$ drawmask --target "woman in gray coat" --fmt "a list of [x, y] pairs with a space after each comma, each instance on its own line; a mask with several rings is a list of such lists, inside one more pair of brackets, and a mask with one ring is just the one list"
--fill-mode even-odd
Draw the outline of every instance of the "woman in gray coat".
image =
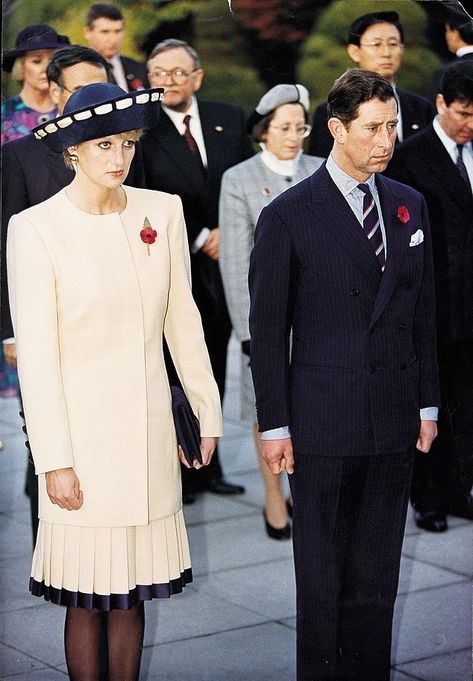
[[281, 489], [279, 476], [272, 475], [259, 454], [260, 438], [256, 421], [255, 400], [249, 365], [250, 336], [248, 322], [250, 303], [247, 279], [255, 227], [261, 210], [280, 193], [307, 177], [319, 167], [324, 159], [303, 154], [302, 143], [312, 130], [308, 124], [309, 94], [303, 85], [281, 84], [272, 88], [263, 96], [248, 121], [248, 131], [263, 150], [259, 154], [227, 170], [223, 176], [220, 195], [219, 222], [221, 236], [220, 253], [220, 264], [227, 302], [235, 334], [241, 345], [241, 393], [240, 402], [241, 418], [253, 422], [254, 438], [265, 488], [265, 506], [263, 512], [267, 534], [274, 539], [289, 539], [291, 535], [290, 517], [292, 509], [290, 501], [285, 499]]

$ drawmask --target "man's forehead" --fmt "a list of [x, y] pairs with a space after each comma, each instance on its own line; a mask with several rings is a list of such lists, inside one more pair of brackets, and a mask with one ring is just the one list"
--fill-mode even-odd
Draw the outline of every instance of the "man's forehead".
[[392, 114], [395, 118], [397, 115], [397, 104], [396, 99], [393, 97], [385, 101], [383, 101], [377, 98], [373, 98], [360, 104], [358, 110], [358, 118], [372, 117], [374, 115], [383, 115], [383, 116]]

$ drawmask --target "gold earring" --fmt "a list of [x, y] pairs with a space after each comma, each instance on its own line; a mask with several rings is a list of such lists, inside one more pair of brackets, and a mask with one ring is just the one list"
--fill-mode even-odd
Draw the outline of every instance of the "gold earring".
[[70, 157], [70, 161], [73, 163], [79, 163], [79, 159], [77, 155], [75, 154], [71, 154]]

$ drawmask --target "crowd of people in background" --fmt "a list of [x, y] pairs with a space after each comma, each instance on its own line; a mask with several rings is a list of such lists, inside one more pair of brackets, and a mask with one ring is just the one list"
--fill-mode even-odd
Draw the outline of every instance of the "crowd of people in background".
[[[338, 609], [322, 599], [307, 577], [308, 554], [301, 545], [315, 540], [307, 530], [315, 521], [312, 513], [329, 513], [326, 500], [310, 510], [283, 494], [279, 471], [292, 471], [291, 433], [296, 451], [311, 442], [326, 442], [319, 432], [294, 440], [297, 420], [273, 406], [279, 378], [263, 353], [277, 356], [287, 390], [290, 369], [283, 358], [311, 356], [312, 332], [321, 348], [335, 321], [329, 306], [344, 308], [337, 296], [316, 281], [330, 285], [331, 265], [316, 253], [306, 262], [298, 253], [301, 243], [273, 240], [284, 223], [289, 231], [299, 209], [289, 202], [295, 197], [302, 203], [325, 193], [330, 204], [329, 175], [363, 227], [376, 214], [367, 239], [378, 238], [370, 275], [380, 288], [390, 285], [392, 336], [387, 346], [405, 376], [417, 370], [430, 388], [419, 401], [421, 423], [438, 423], [438, 437], [421, 431], [413, 461], [412, 483], [407, 490], [419, 529], [429, 532], [446, 532], [450, 515], [473, 520], [473, 19], [461, 11], [450, 11], [445, 20], [445, 40], [453, 58], [432, 74], [430, 97], [404, 91], [395, 84], [406, 48], [403, 26], [396, 11], [373, 12], [359, 17], [347, 29], [347, 51], [354, 64], [311, 115], [308, 89], [301, 83], [280, 83], [264, 94], [247, 120], [239, 105], [199, 99], [205, 73], [200, 57], [192, 45], [174, 38], [157, 43], [145, 64], [120, 54], [126, 26], [119, 8], [107, 3], [96, 3], [87, 12], [84, 33], [88, 46], [73, 45], [48, 24], [33, 24], [20, 30], [14, 47], [3, 54], [2, 68], [19, 84], [19, 93], [2, 101], [1, 119], [2, 166], [1, 391], [5, 397], [21, 392], [16, 379], [17, 352], [11, 312], [5, 253], [11, 218], [55, 196], [82, 176], [75, 161], [65, 164], [62, 156], [30, 132], [41, 127], [48, 135], [67, 110], [69, 99], [94, 84], [112, 83], [124, 95], [163, 89], [160, 117], [139, 140], [134, 138], [126, 186], [177, 195], [182, 201], [192, 276], [192, 295], [200, 315], [205, 344], [221, 402], [224, 398], [228, 347], [232, 330], [241, 348], [240, 397], [241, 416], [252, 430], [265, 496], [262, 528], [273, 540], [295, 539], [299, 606], [298, 681], [322, 680], [321, 668], [333, 655], [324, 645], [354, 635], [335, 665], [333, 680], [372, 654], [353, 632], [362, 616], [377, 633], [376, 681], [386, 679], [390, 624], [398, 574], [384, 590], [389, 594], [384, 614], [357, 611], [349, 597], [354, 584], [333, 584], [333, 575], [324, 585], [327, 593], [346, 588], [347, 608], [353, 608], [343, 632], [331, 620], [316, 624], [306, 606]], [[227, 480], [216, 444], [211, 460], [198, 471], [181, 463], [182, 503], [193, 504], [199, 494], [242, 495], [246, 489]], [[425, 240], [426, 256], [421, 264], [413, 247], [395, 276], [391, 269], [397, 246], [390, 239], [387, 206], [390, 196], [398, 195], [397, 218], [402, 227], [411, 222]], [[366, 135], [377, 136], [381, 118], [388, 132], [379, 144], [381, 161], [352, 187], [346, 177], [356, 177]], [[38, 530], [38, 472], [44, 475], [31, 444], [25, 487], [30, 503], [34, 546]], [[398, 567], [404, 518], [402, 508], [396, 521], [380, 505], [380, 524], [393, 539], [388, 559]], [[326, 403], [317, 406], [333, 436], [333, 419], [324, 413], [334, 390], [357, 396], [334, 367], [326, 368]], [[163, 344], [168, 379], [185, 385], [180, 352]], [[350, 304], [363, 299], [363, 285], [349, 268], [345, 269]], [[427, 288], [431, 245], [437, 321], [428, 320], [431, 291]], [[307, 310], [315, 329], [307, 330], [297, 302], [304, 298], [327, 301]], [[406, 409], [393, 393], [392, 402], [382, 401], [376, 406], [402, 420]], [[362, 410], [355, 428], [367, 428], [364, 443], [383, 439], [376, 423], [364, 424]], [[311, 399], [311, 382], [302, 376], [289, 400]], [[305, 499], [307, 482], [318, 478], [305, 460], [307, 480], [294, 483], [291, 492]], [[435, 335], [441, 393], [436, 392], [430, 344]], [[329, 444], [325, 444], [320, 471], [328, 478]], [[269, 258], [280, 267], [278, 281], [270, 284]], [[333, 199], [334, 218], [344, 222], [343, 208]], [[326, 526], [317, 540], [328, 556]], [[413, 356], [402, 354], [413, 334]], [[368, 369], [374, 376], [380, 367], [376, 357]], [[410, 480], [410, 463], [403, 462], [402, 474]], [[252, 256], [255, 232], [259, 230], [261, 240]], [[376, 325], [369, 326], [369, 341], [376, 340]], [[300, 208], [300, 225], [312, 221]], [[396, 307], [398, 289], [402, 289], [406, 299]], [[425, 350], [429, 367], [417, 366]], [[350, 77], [367, 97], [354, 93]], [[366, 557], [368, 549], [361, 541], [356, 548]], [[307, 187], [313, 176], [317, 180], [311, 195]], [[349, 332], [336, 352], [350, 344]], [[354, 246], [347, 235], [339, 247]], [[355, 103], [354, 111], [344, 99], [350, 95]], [[49, 386], [41, 386], [46, 403]], [[325, 643], [314, 652], [314, 640]], [[347, 545], [345, 536], [334, 552]], [[313, 267], [314, 281], [305, 279]], [[362, 454], [353, 446], [354, 460]], [[387, 477], [377, 479], [387, 488]]]

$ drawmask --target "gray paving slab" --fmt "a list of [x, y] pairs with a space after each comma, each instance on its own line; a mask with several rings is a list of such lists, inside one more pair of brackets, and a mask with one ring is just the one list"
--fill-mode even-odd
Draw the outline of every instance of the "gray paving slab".
[[460, 651], [413, 662], [399, 666], [399, 670], [413, 675], [422, 681], [469, 681], [473, 678], [472, 661], [472, 653], [471, 647]]
[[196, 576], [212, 572], [216, 572], [268, 561], [274, 559], [289, 558], [292, 554], [292, 547], [290, 542], [276, 542], [266, 536], [262, 522], [261, 513], [242, 518], [234, 519], [189, 528], [189, 538], [191, 546], [193, 570]]
[[17, 675], [23, 673], [33, 672], [45, 667], [45, 664], [38, 661], [13, 648], [2, 643], [0, 643], [0, 678], [5, 678], [14, 674]]
[[472, 636], [471, 626], [472, 594], [471, 584], [465, 583], [447, 585], [399, 596], [396, 603], [393, 632], [392, 660], [396, 665], [458, 651], [471, 646]]
[[2, 616], [2, 624], [0, 634], [0, 641], [35, 659], [41, 663], [55, 667], [64, 663], [63, 635], [65, 608], [50, 603], [46, 603], [38, 598], [39, 604], [33, 607], [26, 608], [8, 613], [8, 617]]
[[220, 598], [218, 594], [212, 592], [204, 593], [197, 588], [186, 587], [184, 593], [174, 596], [169, 599], [155, 600], [146, 604], [146, 618], [145, 645], [151, 645], [183, 640], [200, 636], [204, 636], [228, 630], [242, 628], [266, 622], [268, 618], [249, 609], [231, 603]]
[[211, 596], [212, 594], [230, 603], [242, 606], [273, 620], [279, 620], [295, 616], [295, 588], [293, 564], [292, 558], [273, 561], [213, 574], [209, 580], [196, 579], [196, 587], [200, 592]]
[[272, 623], [194, 639], [145, 649], [143, 656], [143, 666], [140, 681], [288, 681], [294, 679], [295, 639], [293, 631], [279, 624]]
[[66, 671], [61, 671], [55, 668], [50, 667], [28, 672], [24, 672], [17, 675], [0, 677], [0, 681], [64, 681], [69, 678]]
[[7, 618], [7, 613], [26, 607], [35, 607], [39, 601], [30, 594], [28, 589], [29, 583], [31, 563], [31, 554], [19, 558], [18, 556], [8, 557], [2, 557], [0, 561], [0, 621]]
[[10, 557], [17, 557], [20, 562], [27, 557], [31, 558], [31, 532], [30, 527], [19, 519], [12, 516], [8, 516], [4, 514], [0, 514], [0, 535], [2, 538], [2, 550], [1, 555], [2, 559]]
[[[240, 503], [240, 499], [243, 499], [244, 495], [240, 497], [230, 497], [217, 495], [209, 493], [205, 493], [198, 496], [195, 504], [183, 506], [187, 527], [204, 523], [212, 523], [221, 520], [235, 518], [244, 517], [255, 512], [253, 507], [247, 503]], [[239, 476], [239, 481], [246, 479], [246, 476]], [[231, 481], [235, 482], [234, 477]]]
[[400, 594], [434, 588], [437, 586], [462, 582], [469, 582], [469, 578], [425, 562], [417, 561], [406, 556], [402, 556], [398, 593]]
[[404, 537], [403, 554], [409, 557], [430, 563], [437, 566], [445, 568], [457, 573], [473, 577], [473, 522], [464, 521], [460, 524], [439, 535], [433, 533], [423, 532], [415, 536]]

